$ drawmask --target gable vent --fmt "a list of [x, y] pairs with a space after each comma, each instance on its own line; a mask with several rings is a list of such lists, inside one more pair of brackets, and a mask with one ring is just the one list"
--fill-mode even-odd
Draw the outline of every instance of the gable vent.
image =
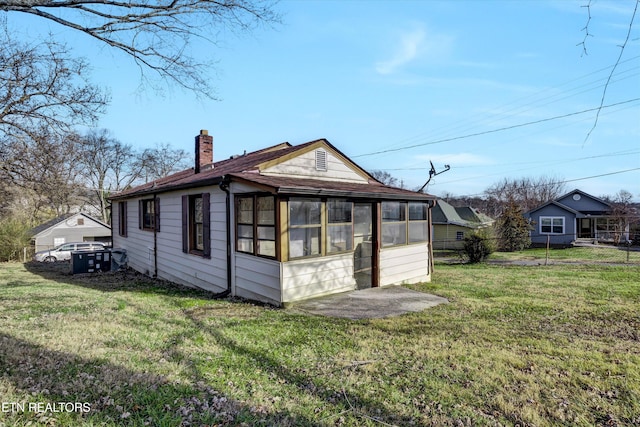
[[316, 170], [321, 171], [327, 171], [327, 152], [323, 150], [316, 150], [315, 153], [316, 166]]

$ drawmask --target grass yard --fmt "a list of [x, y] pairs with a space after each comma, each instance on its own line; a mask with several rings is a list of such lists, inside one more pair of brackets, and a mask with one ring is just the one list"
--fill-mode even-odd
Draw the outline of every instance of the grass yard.
[[[234, 300], [209, 300], [206, 293], [156, 283], [131, 273], [86, 278], [51, 271], [50, 265], [0, 263], [0, 425], [100, 426], [105, 425], [165, 426], [188, 425], [307, 425], [311, 426], [450, 425], [454, 426], [491, 425], [549, 426], [640, 425], [640, 266], [552, 265], [548, 266], [438, 265], [432, 283], [411, 287], [450, 298], [450, 304], [394, 318], [357, 321], [309, 316]], [[64, 405], [47, 411], [29, 410], [28, 404], [89, 403], [89, 411], [69, 411]]]

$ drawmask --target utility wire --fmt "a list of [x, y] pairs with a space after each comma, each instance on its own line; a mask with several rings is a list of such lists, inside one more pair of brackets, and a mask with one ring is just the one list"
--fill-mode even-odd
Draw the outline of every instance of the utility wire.
[[[636, 171], [640, 171], [640, 166], [639, 168], [635, 168], [606, 173], [602, 174], [572, 179], [557, 181], [556, 184], [563, 184], [567, 183], [580, 181], [597, 178], [601, 177], [614, 175]], [[479, 193], [471, 194], [456, 196], [457, 197], [471, 197], [482, 196], [486, 193], [482, 192], [484, 193]], [[535, 188], [539, 185], [533, 185], [525, 187], [523, 188]]]
[[598, 107], [552, 117], [537, 120], [490, 130], [448, 138], [402, 147], [357, 155], [351, 156], [353, 158], [370, 156], [392, 152], [402, 151], [414, 148], [431, 145], [474, 137], [513, 129], [565, 118], [595, 111], [599, 111], [603, 109], [638, 101], [640, 101], [640, 97], [607, 105], [602, 105]]

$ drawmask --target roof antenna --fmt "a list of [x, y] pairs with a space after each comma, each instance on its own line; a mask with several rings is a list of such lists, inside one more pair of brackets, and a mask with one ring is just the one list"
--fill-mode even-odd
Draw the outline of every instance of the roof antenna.
[[426, 182], [418, 191], [419, 193], [423, 193], [424, 190], [434, 176], [438, 175], [447, 171], [450, 170], [450, 165], [446, 164], [445, 169], [439, 172], [436, 172], [435, 168], [432, 162], [430, 161], [431, 168], [429, 172], [429, 178]]

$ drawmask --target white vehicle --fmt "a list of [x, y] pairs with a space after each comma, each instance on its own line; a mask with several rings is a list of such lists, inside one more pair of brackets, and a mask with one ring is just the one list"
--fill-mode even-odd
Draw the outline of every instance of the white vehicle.
[[68, 261], [71, 259], [71, 253], [75, 251], [84, 251], [105, 250], [105, 244], [101, 242], [80, 242], [76, 243], [65, 243], [53, 249], [36, 252], [33, 259], [39, 262], [45, 262]]

